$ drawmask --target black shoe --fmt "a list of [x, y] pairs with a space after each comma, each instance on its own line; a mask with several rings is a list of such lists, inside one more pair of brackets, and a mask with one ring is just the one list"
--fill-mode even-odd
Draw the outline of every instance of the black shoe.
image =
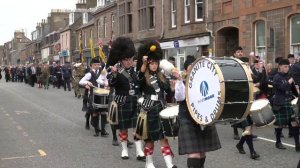
[[[173, 165], [172, 168], [177, 168], [177, 166], [175, 165]], [[202, 168], [204, 168], [203, 166]]]
[[240, 138], [238, 134], [234, 134], [233, 139], [238, 140], [240, 140]]
[[138, 156], [135, 158], [139, 161], [145, 161], [146, 159], [146, 157], [144, 156]]
[[237, 143], [236, 147], [238, 150], [240, 154], [246, 154], [246, 153], [243, 148], [243, 146], [242, 146], [238, 144]]
[[252, 138], [256, 138], [255, 139], [259, 136], [256, 135], [253, 135], [252, 133]]
[[99, 132], [96, 132], [94, 135], [94, 137], [98, 137], [99, 136]]
[[82, 110], [83, 111], [88, 111], [88, 107], [85, 105], [83, 105]]
[[284, 147], [282, 143], [277, 143], [275, 144], [276, 148], [281, 149], [286, 149], [286, 147]]
[[295, 148], [296, 152], [300, 152], [300, 145], [296, 145]]
[[123, 160], [128, 160], [130, 158], [127, 156], [121, 157]]
[[108, 131], [107, 133], [105, 129], [104, 131], [101, 131], [101, 136], [104, 137], [108, 136], [109, 135]]
[[253, 152], [250, 157], [255, 160], [259, 158], [261, 156], [255, 152]]
[[112, 143], [113, 146], [119, 146], [119, 144], [118, 140], [113, 140]]

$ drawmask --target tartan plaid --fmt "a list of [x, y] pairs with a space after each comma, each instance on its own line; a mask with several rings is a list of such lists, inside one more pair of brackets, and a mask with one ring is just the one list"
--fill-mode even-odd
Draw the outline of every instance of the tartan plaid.
[[216, 128], [214, 124], [207, 126], [202, 131], [200, 126], [194, 122], [187, 119], [184, 119], [180, 118], [180, 124], [178, 138], [179, 155], [182, 155], [194, 153], [205, 152], [214, 151], [220, 149], [221, 147], [220, 141], [218, 135]]
[[154, 105], [147, 111], [147, 119], [148, 129], [147, 127], [148, 133], [148, 139], [144, 140], [147, 141], [156, 141], [164, 138], [164, 136], [161, 121], [159, 114], [163, 109], [162, 103], [159, 101], [155, 101]]
[[276, 120], [274, 124], [274, 125], [278, 126], [289, 125], [289, 124], [291, 121], [291, 117], [294, 113], [294, 111], [291, 104], [291, 100], [290, 98], [286, 98], [283, 105], [276, 108], [275, 109], [273, 105], [273, 111], [276, 118]]
[[137, 96], [125, 96], [127, 97], [125, 102], [126, 103], [122, 105], [118, 104], [118, 119], [119, 123], [120, 124], [116, 125], [116, 129], [120, 129], [122, 130], [131, 128], [135, 128], [137, 120], [137, 113], [138, 109], [137, 104]]

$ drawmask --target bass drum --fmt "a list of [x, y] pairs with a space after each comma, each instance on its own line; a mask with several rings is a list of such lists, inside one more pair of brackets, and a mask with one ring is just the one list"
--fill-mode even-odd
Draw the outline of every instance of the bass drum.
[[208, 58], [203, 58], [196, 60], [192, 66], [192, 71], [187, 75], [186, 86], [187, 104], [192, 117], [198, 124], [203, 125], [211, 124], [217, 121], [238, 120], [246, 118], [250, 111], [251, 104], [253, 101], [253, 83], [251, 74], [246, 64], [237, 59], [228, 57], [212, 59]]

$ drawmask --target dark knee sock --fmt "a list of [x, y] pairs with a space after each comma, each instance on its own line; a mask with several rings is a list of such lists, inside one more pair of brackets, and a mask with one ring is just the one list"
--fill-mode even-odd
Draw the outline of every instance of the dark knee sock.
[[251, 154], [255, 152], [254, 151], [253, 140], [252, 135], [247, 135], [245, 136], [246, 138], [246, 142], [249, 148]]
[[290, 128], [292, 129], [293, 137], [294, 135], [295, 145], [298, 146], [299, 146], [299, 127], [294, 127]]
[[204, 158], [188, 158], [187, 160], [187, 164], [188, 168], [203, 168], [205, 160], [205, 156]]
[[106, 121], [107, 119], [105, 114], [101, 114], [101, 130], [104, 131], [105, 129]]
[[234, 133], [234, 135], [238, 135], [238, 131], [237, 127], [233, 127]]
[[113, 140], [117, 140], [117, 138], [116, 129], [114, 125], [111, 125], [112, 134], [113, 136]]
[[246, 140], [246, 136], [242, 136], [238, 144], [241, 146], [243, 146], [243, 145]]
[[293, 128], [291, 124], [291, 122], [288, 126], [289, 130], [288, 135], [293, 135]]
[[99, 132], [100, 131], [99, 128], [99, 116], [92, 116], [92, 124], [95, 130], [95, 132]]
[[281, 137], [280, 137], [282, 133], [282, 128], [275, 128], [276, 136], [276, 143], [281, 143]]
[[89, 125], [90, 115], [90, 113], [86, 113], [85, 115], [86, 119], [86, 125]]

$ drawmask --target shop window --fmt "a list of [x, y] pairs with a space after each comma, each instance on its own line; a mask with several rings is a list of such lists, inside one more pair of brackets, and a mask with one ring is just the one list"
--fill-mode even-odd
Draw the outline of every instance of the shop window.
[[260, 20], [255, 23], [255, 48], [257, 55], [261, 57], [261, 58], [265, 60], [266, 58], [266, 48], [265, 31], [266, 27], [265, 25], [265, 21]]

